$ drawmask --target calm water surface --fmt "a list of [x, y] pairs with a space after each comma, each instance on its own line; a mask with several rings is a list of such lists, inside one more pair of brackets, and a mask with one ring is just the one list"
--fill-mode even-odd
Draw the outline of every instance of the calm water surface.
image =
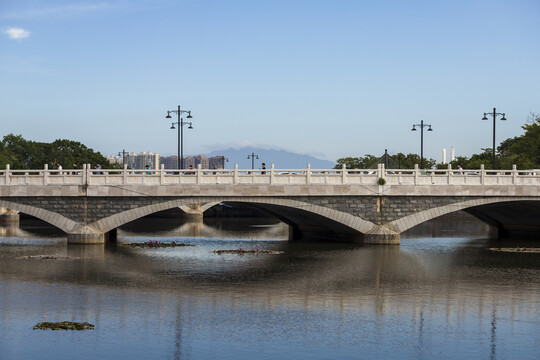
[[[308, 243], [288, 243], [286, 227], [262, 222], [225, 220], [221, 222], [180, 224], [174, 219], [146, 219], [120, 229], [117, 244], [108, 246], [68, 246], [61, 234], [40, 224], [22, 223], [20, 227], [0, 228], [0, 359], [386, 359], [390, 358], [411, 359], [540, 359], [540, 254], [492, 252], [486, 249], [501, 244], [477, 237], [423, 237], [413, 232], [402, 239], [401, 246], [365, 246], [349, 244]], [[77, 332], [31, 330], [38, 321], [88, 321], [96, 326], [96, 330]], [[156, 249], [133, 248], [123, 244], [148, 240], [175, 241], [196, 246]], [[280, 255], [216, 255], [211, 250], [240, 248], [280, 250]], [[23, 260], [23, 255], [52, 255], [71, 257], [64, 260]], [[534, 246], [534, 242], [512, 240], [502, 244], [511, 246]], [[458, 223], [448, 229], [464, 227]]]

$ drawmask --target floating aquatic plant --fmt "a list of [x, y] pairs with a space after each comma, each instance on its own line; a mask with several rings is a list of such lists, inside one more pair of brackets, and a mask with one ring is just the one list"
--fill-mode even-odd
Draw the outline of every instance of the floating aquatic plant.
[[62, 260], [79, 259], [77, 258], [65, 256], [51, 255], [50, 255], [29, 255], [21, 257], [17, 259], [34, 260]]
[[154, 241], [150, 240], [142, 243], [129, 243], [124, 245], [136, 247], [154, 248], [169, 247], [190, 246], [194, 246], [196, 245], [181, 243], [177, 243], [173, 241], [169, 243], [165, 242], [158, 241]]
[[36, 324], [33, 328], [34, 330], [38, 329], [39, 330], [79, 330], [91, 330], [95, 328], [94, 325], [87, 322], [81, 322], [83, 323], [67, 321], [63, 321], [61, 322], [43, 322]]
[[240, 249], [224, 250], [214, 250], [211, 252], [218, 254], [269, 254], [280, 254], [284, 252], [282, 251], [265, 250], [253, 249], [246, 249], [238, 248]]
[[536, 247], [527, 248], [518, 246], [514, 248], [490, 248], [489, 250], [495, 251], [506, 252], [517, 252], [536, 253], [540, 253], [540, 248], [534, 248]]

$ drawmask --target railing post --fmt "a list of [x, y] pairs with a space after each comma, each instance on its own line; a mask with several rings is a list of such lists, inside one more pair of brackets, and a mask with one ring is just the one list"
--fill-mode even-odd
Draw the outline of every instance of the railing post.
[[202, 164], [198, 164], [197, 167], [197, 185], [200, 185], [201, 184], [202, 170]]
[[270, 184], [274, 184], [275, 180], [275, 166], [272, 162], [270, 172]]
[[163, 185], [164, 181], [165, 170], [164, 169], [164, 164], [160, 164], [160, 185]]
[[311, 184], [311, 172], [310, 163], [307, 163], [306, 172], [306, 184]]
[[238, 168], [238, 164], [235, 164], [234, 167], [234, 181], [233, 181], [235, 185], [238, 184], [239, 180]]
[[513, 175], [512, 184], [514, 184], [514, 186], [517, 182], [517, 176], [518, 174], [517, 169], [517, 165], [513, 164], [512, 167], [512, 177]]
[[80, 185], [83, 185], [87, 184], [87, 164], [82, 164], [82, 184]]
[[449, 162], [447, 170], [447, 184], [449, 184], [449, 186], [452, 182], [451, 180], [453, 176], [452, 170], [452, 166]]
[[127, 181], [128, 169], [127, 170], [128, 165], [126, 164], [124, 164], [123, 171], [123, 185], [127, 185]]
[[87, 164], [86, 171], [86, 185], [90, 185], [91, 183], [91, 164]]
[[384, 164], [377, 164], [377, 178], [379, 178], [383, 177], [384, 173]]
[[5, 184], [8, 185], [10, 185], [10, 165], [8, 164], [6, 164], [5, 180]]
[[346, 164], [342, 164], [342, 184], [346, 184], [347, 183], [347, 179], [346, 177], [347, 173]]
[[48, 185], [48, 164], [44, 164], [43, 181], [43, 185]]
[[481, 164], [480, 166], [480, 170], [481, 184], [484, 185], [485, 183], [485, 169], [484, 164]]
[[419, 168], [418, 164], [415, 164], [414, 167], [414, 185], [417, 185], [418, 184], [419, 172]]

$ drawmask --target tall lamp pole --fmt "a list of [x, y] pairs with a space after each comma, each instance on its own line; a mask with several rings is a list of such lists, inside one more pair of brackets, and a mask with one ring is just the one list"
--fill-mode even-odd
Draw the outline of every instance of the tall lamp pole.
[[430, 124], [424, 124], [423, 120], [422, 119], [420, 124], [413, 124], [413, 129], [412, 127], [411, 131], [415, 131], [417, 130], [416, 127], [420, 127], [421, 131], [421, 160], [420, 168], [423, 169], [423, 131], [424, 127], [428, 127], [427, 131], [433, 131]]
[[251, 159], [252, 161], [252, 171], [254, 168], [254, 161], [255, 159], [259, 159], [258, 156], [259, 155], [257, 155], [252, 152], [252, 154], [250, 155], [248, 155], [247, 159]]
[[496, 108], [493, 108], [493, 112], [491, 113], [484, 113], [484, 118], [483, 116], [482, 120], [488, 120], [487, 115], [491, 115], [493, 118], [493, 139], [492, 160], [492, 169], [495, 170], [495, 145], [496, 139], [495, 135], [496, 131], [496, 117], [502, 114], [502, 118], [500, 120], [504, 121], [508, 120], [505, 117], [505, 113], [498, 113], [496, 112]]
[[185, 110], [181, 110], [180, 104], [178, 106], [178, 110], [167, 111], [167, 115], [166, 118], [169, 119], [171, 118], [170, 114], [175, 112], [178, 116], [178, 122], [172, 122], [171, 129], [175, 129], [175, 124], [179, 125], [178, 126], [178, 148], [177, 169], [184, 169], [183, 145], [183, 125], [189, 125], [188, 129], [193, 129], [191, 122], [183, 122], [183, 118], [181, 116], [182, 113], [186, 113], [188, 114], [187, 118], [190, 119], [192, 118], [191, 111]]
[[118, 155], [119, 157], [121, 153], [122, 155], [123, 166], [125, 166], [127, 163], [126, 155], [127, 157], [126, 152], [124, 148], [120, 154], [120, 151]]
[[222, 160], [221, 158], [222, 168], [225, 169], [225, 162], [229, 162], [229, 159], [224, 156], [221, 156]]

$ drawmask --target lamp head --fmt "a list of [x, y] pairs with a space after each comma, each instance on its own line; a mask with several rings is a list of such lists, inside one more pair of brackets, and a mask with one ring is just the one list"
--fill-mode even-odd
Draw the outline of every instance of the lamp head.
[[170, 129], [175, 129], [174, 123], [172, 123]]
[[188, 115], [187, 118], [192, 118], [191, 113], [192, 112], [188, 111]]
[[413, 129], [412, 127], [411, 131], [416, 131], [416, 129], [417, 131], [416, 126], [413, 125]]
[[505, 115], [503, 112], [501, 120], [506, 121], [507, 119], [506, 120]]
[[484, 114], [484, 118], [483, 116], [482, 120], [489, 120], [487, 119], [487, 115], [485, 112]]
[[433, 131], [431, 127], [431, 126], [430, 124], [427, 131]]
[[192, 124], [193, 123], [189, 123], [188, 129], [193, 129]]
[[171, 118], [170, 113], [171, 112], [167, 112], [167, 114], [166, 118], [169, 119]]

